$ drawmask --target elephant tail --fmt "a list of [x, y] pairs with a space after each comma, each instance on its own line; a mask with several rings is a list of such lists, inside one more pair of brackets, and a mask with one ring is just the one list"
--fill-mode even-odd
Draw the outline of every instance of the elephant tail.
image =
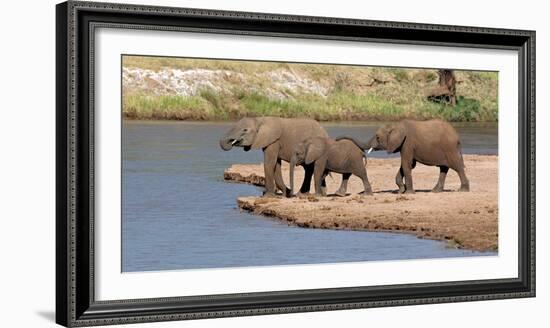
[[367, 144], [367, 142], [362, 142], [353, 137], [349, 136], [337, 136], [339, 137], [335, 138], [336, 141], [345, 140], [349, 140], [351, 141], [357, 146], [363, 150], [365, 150], [370, 148]]

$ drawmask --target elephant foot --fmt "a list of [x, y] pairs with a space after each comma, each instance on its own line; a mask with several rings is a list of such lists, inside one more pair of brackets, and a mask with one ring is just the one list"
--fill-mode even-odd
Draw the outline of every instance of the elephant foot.
[[443, 192], [443, 187], [442, 187], [438, 185], [436, 185], [431, 191], [435, 193]]
[[363, 190], [362, 196], [372, 196], [373, 194], [374, 193], [370, 190], [365, 190], [364, 192]]
[[460, 192], [469, 192], [470, 190], [469, 185], [463, 185], [460, 187], [461, 188], [457, 190]]
[[341, 190], [337, 190], [335, 193], [335, 195], [340, 197], [344, 197], [346, 196], [346, 192]]
[[398, 193], [401, 194], [405, 193], [405, 191], [406, 191], [404, 186], [399, 186], [399, 188]]
[[265, 192], [264, 190], [262, 197], [267, 198], [275, 198], [279, 196], [274, 192], [266, 191]]
[[287, 198], [291, 198], [293, 195], [291, 190], [287, 188], [284, 193], [285, 197]]
[[416, 192], [412, 189], [408, 189], [403, 193], [406, 194], [413, 194]]
[[296, 197], [303, 198], [305, 198], [309, 196], [311, 194], [308, 192], [298, 192], [296, 195]]

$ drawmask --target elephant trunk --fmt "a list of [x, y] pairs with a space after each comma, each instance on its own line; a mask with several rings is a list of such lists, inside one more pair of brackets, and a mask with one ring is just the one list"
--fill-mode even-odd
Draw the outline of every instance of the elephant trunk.
[[234, 139], [227, 137], [223, 137], [225, 138], [220, 139], [219, 143], [221, 148], [225, 151], [226, 151], [230, 150], [233, 146]]
[[355, 145], [363, 150], [368, 150], [369, 154], [373, 149], [377, 148], [373, 145], [377, 142], [376, 141], [374, 137], [372, 138], [367, 142], [366, 143], [362, 142], [355, 138], [350, 136], [340, 136], [335, 139], [337, 141], [344, 140], [344, 139], [352, 141]]
[[380, 146], [376, 140], [376, 136], [373, 136], [365, 145], [365, 150], [369, 150], [367, 152], [367, 154], [371, 152], [373, 150], [378, 150]]
[[296, 163], [296, 156], [292, 156], [291, 158], [289, 171], [290, 173], [290, 192], [291, 198], [294, 194], [294, 174]]

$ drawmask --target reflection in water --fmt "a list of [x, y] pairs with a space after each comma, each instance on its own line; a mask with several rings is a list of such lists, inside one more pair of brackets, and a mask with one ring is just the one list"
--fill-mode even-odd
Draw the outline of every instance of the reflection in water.
[[[491, 255], [495, 253], [478, 253], [466, 250], [447, 249], [442, 242], [418, 239], [412, 235], [374, 232], [307, 229], [289, 226], [277, 220], [243, 213], [236, 207], [236, 198], [241, 196], [260, 195], [261, 189], [253, 186], [222, 181], [224, 169], [235, 163], [259, 163], [263, 160], [261, 151], [244, 152], [240, 149], [224, 152], [218, 147], [218, 139], [231, 125], [224, 123], [135, 122], [125, 122], [123, 128], [122, 262], [124, 272], [177, 269], [344, 262], [355, 261], [413, 259], [481, 255]], [[478, 128], [470, 126], [458, 129], [462, 140], [464, 153], [497, 154], [497, 128]], [[346, 133], [366, 141], [379, 125], [325, 125], [332, 138]], [[374, 157], [388, 156], [383, 152], [373, 152]]]

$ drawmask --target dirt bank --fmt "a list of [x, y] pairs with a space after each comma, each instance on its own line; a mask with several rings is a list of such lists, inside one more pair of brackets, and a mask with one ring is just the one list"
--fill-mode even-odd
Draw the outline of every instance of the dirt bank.
[[[461, 186], [456, 172], [450, 170], [447, 178], [445, 192], [435, 193], [428, 192], [436, 183], [439, 170], [435, 167], [430, 167], [419, 164], [413, 171], [415, 194], [399, 195], [394, 180], [399, 164], [399, 158], [385, 159], [375, 159], [369, 158], [367, 166], [368, 175], [374, 192], [373, 196], [364, 197], [358, 194], [363, 189], [359, 179], [353, 176], [348, 184], [348, 197], [335, 197], [330, 195], [339, 187], [341, 176], [333, 173], [333, 179], [327, 177], [328, 197], [281, 198], [240, 197], [237, 201], [240, 208], [254, 213], [278, 218], [301, 227], [398, 232], [413, 233], [422, 238], [445, 240], [453, 247], [461, 247], [483, 251], [495, 251], [498, 247], [498, 156], [465, 155], [466, 172], [470, 181], [471, 192], [454, 192]], [[262, 165], [244, 165], [236, 164], [226, 170], [224, 176], [226, 180], [262, 185], [264, 181]], [[297, 190], [303, 177], [301, 167], [296, 173]], [[288, 166], [285, 162], [283, 166], [283, 175], [288, 185]]]
[[177, 120], [202, 121], [235, 120], [245, 117], [266, 116], [314, 118], [319, 121], [395, 121], [405, 118], [415, 118], [420, 119], [439, 118], [454, 122], [496, 122], [498, 117], [498, 76], [497, 72], [455, 71], [457, 99], [456, 107], [429, 101], [424, 94], [438, 86], [438, 69], [391, 68], [339, 65], [310, 64], [199, 59], [193, 58], [171, 58], [140, 56], [123, 56], [122, 61], [122, 110], [125, 119], [154, 120]]

